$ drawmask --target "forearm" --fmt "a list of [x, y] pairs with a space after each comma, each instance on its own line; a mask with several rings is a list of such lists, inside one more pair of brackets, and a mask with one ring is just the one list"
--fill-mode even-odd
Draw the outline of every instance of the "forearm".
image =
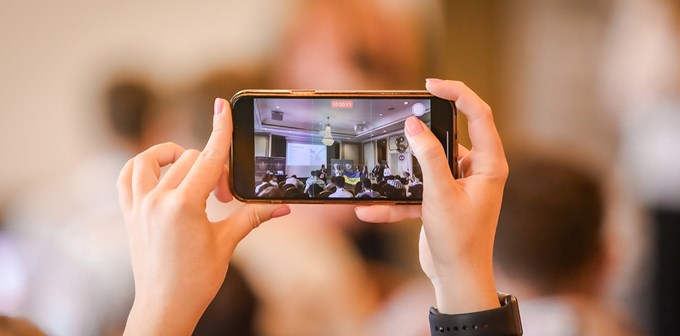
[[124, 335], [128, 336], [133, 335], [191, 335], [204, 311], [197, 308], [183, 307], [173, 308], [169, 305], [161, 304], [157, 302], [144, 302], [136, 299], [130, 312], [125, 329]]

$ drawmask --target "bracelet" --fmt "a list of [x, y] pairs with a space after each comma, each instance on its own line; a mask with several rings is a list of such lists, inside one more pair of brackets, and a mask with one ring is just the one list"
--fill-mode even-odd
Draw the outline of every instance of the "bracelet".
[[469, 313], [449, 315], [439, 313], [435, 307], [430, 307], [429, 316], [431, 335], [502, 336], [521, 336], [523, 332], [522, 329], [517, 299], [513, 296], [508, 294], [499, 292], [498, 295], [501, 307], [483, 311]]

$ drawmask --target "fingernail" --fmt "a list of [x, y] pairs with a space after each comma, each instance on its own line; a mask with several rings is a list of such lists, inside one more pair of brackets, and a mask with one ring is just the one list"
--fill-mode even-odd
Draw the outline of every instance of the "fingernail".
[[221, 114], [224, 108], [225, 101], [223, 100], [225, 99], [217, 98], [215, 100], [214, 107], [214, 111], [215, 115]]
[[426, 80], [426, 84], [436, 84], [444, 81], [442, 79], [434, 78], [427, 78]]
[[407, 134], [410, 136], [414, 136], [420, 133], [424, 130], [422, 122], [415, 117], [416, 116], [412, 116], [408, 118], [407, 119], [405, 123], [406, 129]]
[[291, 212], [289, 207], [287, 206], [282, 206], [284, 207], [280, 207], [272, 211], [271, 216], [271, 218], [275, 218], [284, 216], [290, 213]]

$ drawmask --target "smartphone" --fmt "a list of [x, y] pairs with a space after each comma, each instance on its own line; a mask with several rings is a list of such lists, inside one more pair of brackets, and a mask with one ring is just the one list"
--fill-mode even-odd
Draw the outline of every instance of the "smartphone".
[[456, 110], [453, 102], [436, 97], [425, 91], [325, 91], [303, 90], [246, 90], [238, 93], [231, 99], [233, 122], [233, 136], [230, 165], [231, 191], [238, 200], [245, 202], [291, 203], [346, 203], [419, 204], [422, 200], [423, 181], [420, 164], [412, 153], [404, 132], [405, 120], [414, 114], [433, 131], [445, 151], [452, 174], [457, 177], [457, 149]]

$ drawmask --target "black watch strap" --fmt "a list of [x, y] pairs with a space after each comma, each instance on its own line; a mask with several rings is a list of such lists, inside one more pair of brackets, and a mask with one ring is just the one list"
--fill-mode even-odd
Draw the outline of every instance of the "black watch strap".
[[470, 313], [449, 315], [439, 313], [435, 307], [430, 308], [429, 316], [431, 335], [457, 335], [480, 336], [521, 336], [523, 332], [521, 324], [517, 300], [514, 296], [499, 292], [498, 295], [501, 307], [489, 310]]

